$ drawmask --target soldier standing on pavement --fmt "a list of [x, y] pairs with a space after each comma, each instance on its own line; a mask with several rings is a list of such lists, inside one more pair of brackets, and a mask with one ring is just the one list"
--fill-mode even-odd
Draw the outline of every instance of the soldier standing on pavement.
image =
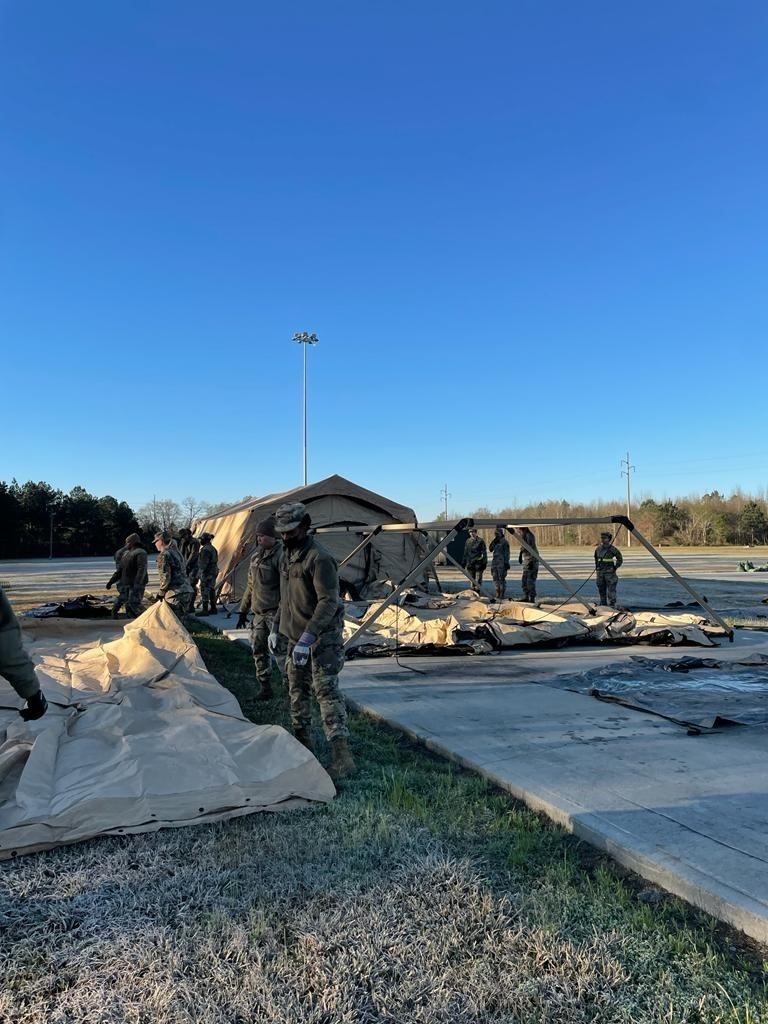
[[218, 552], [211, 542], [214, 538], [213, 534], [205, 532], [200, 535], [200, 546], [198, 562], [202, 608], [199, 615], [216, 615], [217, 605], [215, 590], [218, 573]]
[[594, 553], [596, 573], [596, 581], [602, 606], [616, 607], [616, 594], [618, 579], [616, 570], [623, 564], [623, 557], [620, 551], [612, 543], [613, 536], [608, 530], [600, 533], [600, 542]]
[[[272, 665], [268, 640], [280, 602], [280, 561], [283, 551], [283, 544], [277, 537], [274, 518], [258, 522], [256, 529], [257, 548], [250, 561], [246, 587], [241, 601], [237, 628], [244, 628], [249, 610], [253, 612], [251, 627], [251, 645], [260, 689], [256, 696], [257, 700], [269, 700], [274, 696], [271, 683]], [[285, 664], [286, 638], [278, 635], [279, 643], [275, 653], [275, 660], [284, 679], [286, 674]]]
[[295, 737], [311, 751], [311, 693], [319, 704], [323, 729], [331, 747], [332, 757], [329, 772], [334, 779], [346, 778], [355, 771], [355, 763], [349, 748], [346, 706], [338, 685], [338, 675], [344, 664], [343, 638], [343, 604], [340, 600], [337, 563], [331, 554], [308, 533], [312, 521], [302, 502], [288, 502], [278, 508], [275, 517], [277, 531], [281, 534], [284, 548], [280, 564], [280, 606], [269, 637], [270, 650], [275, 651], [279, 642], [278, 633], [287, 639], [286, 664], [292, 724]]
[[172, 544], [170, 534], [165, 531], [159, 531], [153, 539], [158, 552], [157, 567], [160, 583], [160, 588], [156, 600], [165, 600], [179, 616], [186, 614], [190, 609], [191, 603], [194, 597], [194, 593], [187, 579], [182, 557], [178, 547]]
[[23, 645], [19, 623], [2, 588], [0, 586], [0, 675], [8, 681], [19, 697], [26, 701], [26, 706], [18, 712], [25, 721], [40, 719], [47, 709], [47, 702], [36, 677], [33, 663]]
[[[142, 614], [144, 593], [148, 579], [147, 560], [147, 553], [141, 545], [141, 537], [134, 532], [126, 538], [125, 546], [121, 549], [123, 553], [117, 569], [107, 584], [107, 590], [116, 580], [121, 595], [120, 599], [125, 603], [127, 615], [132, 618]], [[112, 610], [113, 617], [117, 618], [117, 601]]]
[[506, 579], [510, 564], [510, 546], [506, 538], [503, 526], [498, 525], [495, 530], [494, 538], [490, 542], [490, 550], [492, 554], [491, 571], [496, 590], [496, 599], [504, 600], [506, 588]]
[[107, 590], [111, 589], [112, 585], [116, 583], [117, 589], [117, 595], [112, 603], [111, 614], [112, 618], [118, 618], [120, 609], [126, 602], [127, 592], [127, 588], [123, 582], [121, 564], [123, 556], [127, 550], [127, 546], [123, 545], [114, 553], [114, 558], [116, 570], [106, 585]]
[[523, 567], [521, 582], [523, 593], [522, 602], [534, 603], [536, 599], [536, 583], [539, 567], [538, 551], [535, 536], [529, 528], [524, 526], [520, 528], [520, 537], [533, 551], [528, 550], [522, 546], [519, 553], [519, 562]]
[[196, 591], [198, 580], [198, 567], [200, 543], [199, 539], [194, 536], [189, 528], [182, 528], [179, 532], [179, 548], [184, 559], [187, 576], [192, 588]]
[[487, 548], [484, 540], [478, 536], [477, 528], [471, 526], [464, 550], [464, 565], [471, 578], [473, 588], [479, 592], [481, 588], [483, 573], [487, 565]]

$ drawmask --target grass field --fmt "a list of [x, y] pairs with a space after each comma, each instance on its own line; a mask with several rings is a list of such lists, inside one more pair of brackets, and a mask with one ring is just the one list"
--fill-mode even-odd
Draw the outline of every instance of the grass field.
[[[351, 721], [354, 749], [361, 771], [329, 806], [129, 838], [104, 839], [4, 864], [0, 869], [0, 1021], [48, 1022], [311, 1022], [317, 1024], [521, 1022], [615, 1022], [768, 1024], [768, 993], [763, 955], [707, 916], [654, 890], [480, 779], [411, 745], [387, 729], [356, 715]], [[256, 721], [287, 722], [285, 694], [265, 705], [253, 700], [253, 666], [248, 651], [199, 624], [193, 631], [210, 670], [237, 695], [246, 714]], [[321, 759], [328, 753], [316, 727]]]

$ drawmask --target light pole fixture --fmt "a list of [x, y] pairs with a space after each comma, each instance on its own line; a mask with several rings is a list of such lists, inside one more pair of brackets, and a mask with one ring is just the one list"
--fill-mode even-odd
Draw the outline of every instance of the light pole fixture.
[[319, 339], [315, 333], [302, 332], [294, 333], [292, 341], [303, 346], [303, 480], [305, 487], [307, 484], [307, 345], [317, 345]]

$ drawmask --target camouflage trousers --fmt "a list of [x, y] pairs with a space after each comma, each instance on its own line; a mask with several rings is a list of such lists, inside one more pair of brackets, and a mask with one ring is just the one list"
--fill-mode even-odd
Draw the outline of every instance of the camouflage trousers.
[[294, 730], [300, 729], [309, 730], [311, 722], [311, 697], [313, 693], [319, 706], [324, 733], [328, 741], [348, 737], [347, 716], [344, 699], [339, 690], [338, 675], [344, 664], [343, 644], [340, 631], [332, 630], [320, 636], [311, 650], [308, 664], [298, 667], [293, 664], [292, 657], [295, 642], [287, 641], [286, 666], [292, 726]]
[[201, 599], [204, 605], [209, 604], [215, 611], [216, 607], [216, 595], [215, 593], [216, 577], [200, 577], [200, 587]]
[[494, 582], [496, 590], [496, 596], [502, 599], [505, 595], [506, 589], [506, 580], [508, 572], [508, 566], [492, 566], [491, 571], [492, 578]]
[[616, 595], [618, 579], [616, 571], [612, 569], [603, 570], [598, 568], [596, 575], [596, 582], [599, 594], [601, 604], [616, 608]]
[[536, 559], [525, 563], [524, 562], [521, 582], [524, 600], [533, 602], [536, 597], [536, 583], [539, 567], [539, 563]]
[[126, 610], [129, 616], [135, 617], [139, 615], [143, 612], [143, 602], [146, 583], [136, 584], [126, 588], [126, 595], [124, 599]]
[[175, 590], [168, 590], [164, 599], [166, 602], [178, 616], [186, 615], [191, 609], [194, 599], [194, 593], [190, 591]]
[[[262, 688], [269, 688], [271, 684], [271, 655], [268, 645], [268, 640], [275, 614], [275, 610], [263, 612], [254, 612], [251, 627], [251, 643], [257, 679]], [[274, 657], [282, 677], [286, 678], [286, 653], [287, 641], [284, 636], [278, 635], [279, 645]]]
[[482, 563], [469, 563], [466, 567], [466, 571], [470, 576], [472, 581], [472, 585], [475, 589], [480, 590], [482, 583], [482, 579], [485, 567]]
[[113, 601], [112, 608], [113, 615], [117, 615], [121, 607], [127, 606], [130, 588], [126, 585], [120, 582], [116, 584], [117, 594]]

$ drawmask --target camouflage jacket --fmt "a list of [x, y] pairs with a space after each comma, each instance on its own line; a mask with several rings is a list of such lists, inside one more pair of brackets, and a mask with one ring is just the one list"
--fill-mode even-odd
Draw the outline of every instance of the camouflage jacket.
[[208, 540], [200, 545], [199, 555], [197, 568], [201, 579], [211, 580], [215, 580], [218, 574], [218, 553], [216, 548]]
[[241, 613], [251, 610], [258, 613], [272, 611], [278, 608], [280, 601], [280, 561], [283, 551], [282, 541], [276, 541], [272, 548], [266, 549], [259, 546], [250, 561], [247, 582], [240, 606]]
[[295, 643], [305, 630], [318, 637], [325, 632], [336, 628], [340, 629], [343, 621], [343, 605], [339, 596], [338, 571], [337, 564], [330, 552], [309, 535], [300, 548], [292, 549], [284, 547], [280, 563], [280, 589], [279, 632]]
[[158, 553], [157, 560], [157, 567], [160, 583], [160, 593], [164, 594], [169, 590], [179, 593], [189, 593], [192, 589], [187, 579], [182, 556], [178, 548], [170, 545], [164, 550]]
[[191, 573], [197, 570], [200, 547], [200, 542], [197, 537], [190, 536], [183, 539], [179, 546], [182, 555], [185, 561], [185, 566], [188, 573]]
[[470, 537], [466, 543], [464, 551], [464, 562], [465, 566], [480, 565], [484, 567], [487, 565], [487, 548], [484, 540], [478, 536], [477, 538]]
[[490, 543], [490, 550], [492, 553], [492, 569], [508, 569], [510, 562], [510, 546], [506, 538], [494, 536]]
[[600, 543], [596, 548], [594, 554], [596, 570], [601, 571], [608, 571], [618, 569], [623, 563], [623, 557], [618, 548], [611, 544]]
[[530, 530], [524, 534], [521, 531], [520, 536], [533, 550], [535, 554], [522, 547], [520, 548], [518, 560], [519, 564], [527, 564], [535, 562], [538, 563], [538, 551], [535, 536]]
[[121, 575], [123, 583], [130, 586], [145, 586], [148, 580], [147, 559], [147, 553], [141, 546], [126, 550], [121, 561]]
[[37, 692], [39, 686], [31, 659], [24, 648], [19, 623], [3, 590], [0, 587], [0, 673], [11, 685], [20, 696], [25, 698]]

